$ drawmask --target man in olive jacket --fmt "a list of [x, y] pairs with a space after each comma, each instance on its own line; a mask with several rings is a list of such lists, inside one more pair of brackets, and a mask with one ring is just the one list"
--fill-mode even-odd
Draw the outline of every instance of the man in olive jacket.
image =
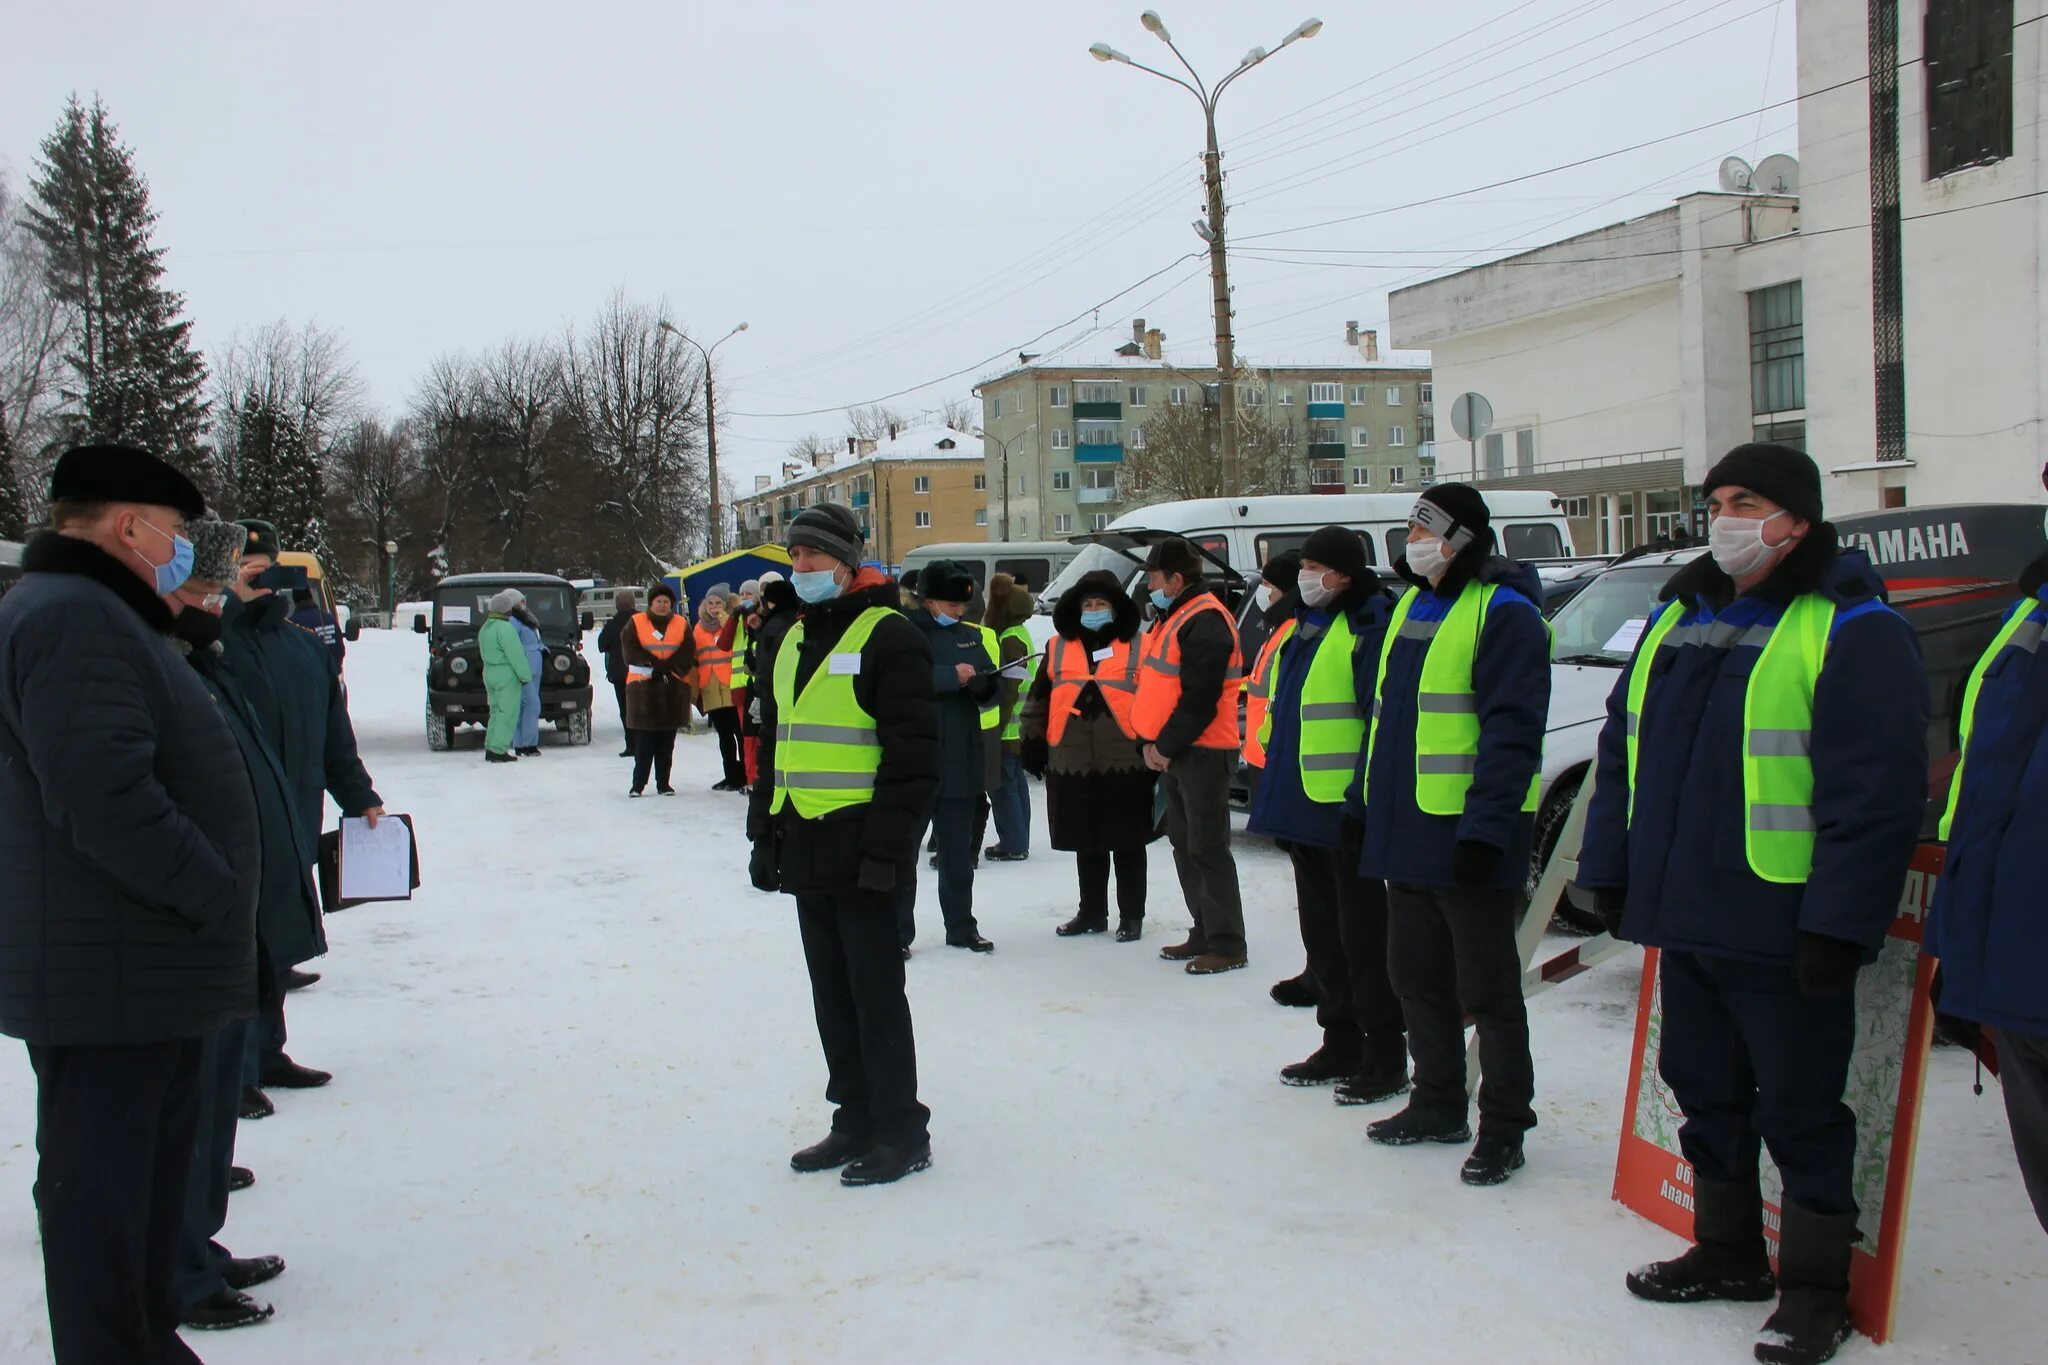
[[193, 553], [181, 527], [205, 510], [200, 493], [178, 470], [137, 449], [101, 445], [67, 451], [50, 480], [52, 532], [35, 537], [23, 557], [24, 578], [0, 602], [0, 955], [0, 1030], [25, 1042], [38, 1081], [38, 1202], [54, 1355], [60, 1365], [197, 1360], [181, 1343], [172, 1273], [194, 1143], [202, 1036], [251, 1013], [256, 977], [254, 926], [260, 856], [258, 815], [240, 754], [205, 688], [168, 640], [174, 617], [159, 596], [182, 585]]

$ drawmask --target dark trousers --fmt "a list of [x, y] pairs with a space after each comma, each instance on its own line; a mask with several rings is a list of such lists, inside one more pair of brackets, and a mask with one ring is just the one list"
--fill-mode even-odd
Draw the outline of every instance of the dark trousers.
[[251, 1023], [244, 1021], [229, 1025], [203, 1039], [200, 1065], [197, 1131], [186, 1194], [175, 1281], [178, 1302], [187, 1308], [227, 1289], [222, 1273], [231, 1254], [215, 1240], [224, 1226], [229, 1206], [228, 1178], [234, 1155], [240, 1092]]
[[[931, 827], [931, 843], [938, 859], [938, 894], [947, 940], [952, 941], [979, 933], [973, 909], [973, 888], [976, 856], [984, 814], [983, 798], [976, 796], [938, 798]], [[909, 946], [915, 938], [915, 890], [896, 898], [900, 946]]]
[[1120, 920], [1138, 921], [1144, 918], [1147, 893], [1147, 851], [1143, 844], [1110, 852], [1080, 852], [1075, 855], [1079, 889], [1079, 910], [1082, 918], [1107, 923], [1110, 876], [1114, 867], [1118, 911]]
[[677, 733], [674, 729], [633, 731], [634, 747], [633, 774], [631, 788], [634, 792], [644, 791], [651, 767], [658, 789], [669, 789], [671, 785], [674, 747]]
[[1389, 973], [1405, 1017], [1414, 1066], [1412, 1106], [1438, 1114], [1463, 1115], [1469, 1112], [1464, 1017], [1469, 1015], [1477, 1026], [1482, 1076], [1478, 1102], [1481, 1131], [1511, 1139], [1535, 1125], [1533, 1071], [1517, 934], [1522, 898], [1518, 890], [1396, 884], [1390, 884]]
[[1854, 991], [1818, 998], [1802, 993], [1792, 965], [1751, 962], [1666, 950], [1660, 955], [1661, 1019], [1659, 1070], [1685, 1115], [1678, 1134], [1682, 1153], [1705, 1179], [1727, 1182], [1753, 1180], [1765, 1145], [1782, 1175], [1787, 1200], [1821, 1216], [1854, 1214], [1852, 1173], [1856, 1141], [1854, 1113], [1843, 1101], [1856, 1034]]
[[1399, 1052], [1403, 1047], [1403, 1014], [1388, 974], [1389, 909], [1385, 884], [1357, 874], [1362, 848], [1362, 826], [1346, 820], [1342, 847], [1334, 848], [1292, 844], [1285, 846], [1295, 870], [1299, 919], [1310, 972], [1318, 989], [1317, 1019], [1324, 1032], [1323, 1048], [1362, 1065], [1368, 1056]]
[[995, 847], [1003, 853], [1029, 853], [1031, 829], [1031, 807], [1028, 778], [1021, 765], [1021, 756], [1008, 752], [1007, 745], [1001, 763], [1001, 784], [989, 796], [997, 835]]
[[275, 1001], [264, 1001], [259, 1004], [257, 1017], [244, 1028], [242, 1084], [253, 1087], [260, 1086], [262, 1072], [283, 1062], [288, 1035], [282, 994]]
[[819, 1033], [829, 1073], [826, 1099], [835, 1106], [832, 1128], [899, 1145], [923, 1143], [928, 1133], [929, 1110], [918, 1101], [915, 1044], [891, 893], [852, 892], [832, 895], [800, 895], [795, 897]]
[[1234, 750], [1190, 748], [1174, 759], [1160, 781], [1165, 794], [1167, 831], [1186, 906], [1193, 920], [1192, 941], [1209, 951], [1233, 957], [1246, 954], [1245, 929], [1237, 873], [1231, 847], [1232, 832], [1229, 809], [1229, 785], [1237, 756]]
[[2048, 1038], [2000, 1029], [1996, 1031], [2000, 1078], [2015, 1150], [2032, 1204], [2044, 1230], [2048, 1230]]
[[202, 1042], [189, 1039], [130, 1047], [27, 1045], [38, 1083], [38, 1172], [35, 1185], [55, 1360], [61, 1365], [136, 1365], [198, 1361], [177, 1336], [179, 1307], [174, 1289], [174, 1271], [197, 1122]]
[[746, 774], [741, 755], [740, 725], [737, 712], [732, 706], [712, 710], [709, 717], [718, 739], [725, 781], [734, 785], [746, 785]]
[[612, 684], [622, 728], [625, 746], [629, 750], [633, 749], [634, 732], [625, 720], [626, 712], [626, 683], [622, 680]]

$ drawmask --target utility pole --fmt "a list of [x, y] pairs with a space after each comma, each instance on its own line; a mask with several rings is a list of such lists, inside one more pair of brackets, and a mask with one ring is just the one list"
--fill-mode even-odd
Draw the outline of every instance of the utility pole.
[[722, 502], [718, 471], [716, 444], [715, 385], [711, 356], [723, 342], [748, 329], [749, 324], [743, 321], [707, 349], [668, 321], [663, 320], [658, 323], [659, 329], [698, 349], [703, 359], [705, 376], [707, 452], [707, 473], [709, 484], [709, 555], [715, 558], [722, 552]]
[[1002, 483], [999, 520], [1000, 541], [1006, 542], [1010, 540], [1011, 532], [1009, 461], [1011, 445], [1038, 429], [1035, 422], [1005, 441], [999, 439], [984, 431], [979, 434], [984, 441], [997, 444], [1000, 452], [999, 459], [1000, 476]]

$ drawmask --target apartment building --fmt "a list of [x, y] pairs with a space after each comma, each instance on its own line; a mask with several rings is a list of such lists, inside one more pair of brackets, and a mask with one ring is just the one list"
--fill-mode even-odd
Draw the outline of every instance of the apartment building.
[[[1130, 339], [1107, 355], [1091, 357], [1019, 355], [1015, 365], [982, 381], [975, 390], [983, 405], [984, 454], [989, 475], [991, 539], [1055, 538], [1100, 529], [1136, 504], [1127, 500], [1118, 475], [1129, 451], [1143, 448], [1147, 418], [1170, 407], [1214, 401], [1217, 373], [1206, 337], [1185, 359], [1168, 350], [1164, 334], [1136, 318]], [[1337, 493], [1419, 488], [1430, 480], [1435, 421], [1430, 369], [1419, 359], [1380, 356], [1376, 331], [1352, 325], [1324, 354], [1265, 359], [1249, 353], [1240, 358], [1254, 373], [1237, 397], [1242, 407], [1265, 408], [1300, 455], [1296, 488]]]
[[854, 511], [866, 536], [870, 558], [897, 565], [909, 551], [931, 543], [988, 539], [988, 493], [979, 438], [938, 425], [893, 431], [881, 442], [848, 439], [846, 450], [817, 456], [810, 468], [794, 463], [785, 465], [781, 482], [759, 475], [754, 490], [736, 501], [744, 545], [780, 543], [796, 513], [815, 504], [838, 503]]

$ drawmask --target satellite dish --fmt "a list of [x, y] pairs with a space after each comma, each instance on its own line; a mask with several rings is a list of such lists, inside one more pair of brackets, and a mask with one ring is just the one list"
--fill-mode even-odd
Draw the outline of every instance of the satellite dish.
[[1723, 160], [1719, 169], [1719, 183], [1721, 190], [1731, 193], [1746, 193], [1751, 192], [1754, 176], [1751, 166], [1742, 158], [1731, 155]]
[[1756, 192], [1796, 196], [1799, 190], [1799, 166], [1795, 157], [1784, 154], [1775, 154], [1760, 161], [1753, 173], [1753, 187]]

